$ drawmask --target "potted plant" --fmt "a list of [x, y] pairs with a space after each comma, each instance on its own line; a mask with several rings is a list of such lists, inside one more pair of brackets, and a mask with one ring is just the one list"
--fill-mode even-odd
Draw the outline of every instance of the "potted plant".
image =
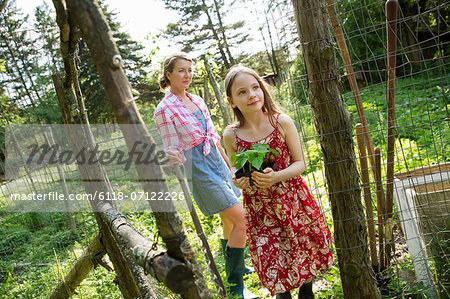
[[233, 153], [231, 157], [231, 162], [234, 163], [237, 170], [235, 174], [236, 178], [239, 178], [245, 176], [250, 178], [250, 185], [253, 185], [253, 181], [251, 178], [251, 172], [256, 171], [262, 172], [263, 169], [273, 166], [273, 162], [267, 161], [267, 155], [271, 152], [277, 156], [280, 157], [279, 153], [275, 149], [271, 148], [268, 144], [253, 144], [250, 149], [244, 150], [239, 153]]

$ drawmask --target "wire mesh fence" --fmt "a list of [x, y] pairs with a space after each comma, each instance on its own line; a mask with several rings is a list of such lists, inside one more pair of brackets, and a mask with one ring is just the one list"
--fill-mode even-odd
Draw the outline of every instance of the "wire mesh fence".
[[[361, 189], [366, 192], [362, 197], [369, 237], [361, 242], [361, 246], [369, 247], [373, 266], [382, 295], [387, 298], [399, 298], [422, 294], [447, 298], [449, 293], [449, 182], [450, 163], [449, 84], [449, 17], [450, 3], [429, 1], [420, 5], [416, 2], [399, 1], [396, 36], [395, 125], [396, 134], [394, 155], [393, 208], [391, 212], [385, 210], [386, 203], [380, 193], [380, 185], [386, 189], [388, 120], [388, 86], [387, 39], [384, 1], [364, 1], [335, 2], [336, 12], [350, 56], [353, 72], [349, 73], [341, 51], [336, 47], [343, 90], [342, 97], [353, 116], [353, 126], [362, 122], [350, 81], [350, 75], [355, 78], [374, 148], [379, 148], [381, 164], [378, 170], [367, 167], [368, 178], [361, 177]], [[17, 157], [17, 167], [11, 170], [17, 176], [12, 180], [2, 182], [0, 189], [0, 258], [1, 290], [8, 296], [47, 297], [98, 232], [95, 219], [90, 212], [7, 212], [6, 198], [14, 194], [25, 194], [58, 192], [64, 195], [64, 185], [57, 167], [24, 168], [21, 157]], [[332, 230], [334, 226], [327, 194], [328, 191], [320, 140], [315, 128], [316, 119], [308, 101], [308, 89], [310, 82], [298, 51], [299, 46], [291, 3], [267, 1], [270, 25], [276, 34], [278, 45], [290, 59], [288, 68], [280, 71], [281, 80], [273, 90], [283, 107], [295, 120], [302, 142], [308, 164], [304, 177], [326, 216]], [[119, 298], [120, 292], [114, 282], [114, 274], [102, 267], [96, 267], [77, 289], [78, 297], [105, 296]], [[337, 267], [321, 275], [319, 298], [342, 297], [338, 281], [339, 270]], [[124, 175], [120, 168], [110, 167], [107, 174], [118, 192], [140, 192], [140, 183], [122, 179]], [[74, 165], [62, 165], [67, 192], [71, 194], [79, 194], [83, 192], [78, 171]], [[110, 149], [125, 147], [124, 139], [112, 134], [98, 134], [98, 145]], [[155, 227], [147, 211], [128, 215], [131, 222], [139, 228]], [[358, 142], [356, 128], [352, 133], [359, 162], [372, 158], [357, 148], [358, 143], [368, 143], [367, 139]], [[7, 95], [12, 98], [20, 97], [16, 83], [6, 84]], [[172, 296], [168, 290], [160, 286], [154, 286], [159, 297]], [[145, 229], [140, 231], [151, 240], [156, 240], [157, 236]], [[24, 96], [18, 104], [26, 107], [32, 101]], [[160, 145], [159, 136], [154, 129], [149, 130]], [[382, 180], [377, 183], [374, 171], [380, 171]], [[315, 8], [326, 10], [331, 4]], [[43, 140], [45, 135], [34, 137]]]
[[[446, 298], [449, 290], [448, 261], [448, 210], [449, 122], [448, 101], [449, 83], [448, 2], [429, 5], [409, 4], [399, 0], [396, 37], [397, 47], [395, 73], [395, 126], [396, 134], [394, 158], [394, 211], [386, 211], [383, 197], [377, 195], [377, 181], [372, 171], [366, 181], [361, 176], [361, 187], [367, 186], [369, 202], [364, 201], [367, 223], [376, 234], [370, 239], [363, 246], [375, 245], [372, 261], [382, 295], [388, 297], [410, 296], [417, 293]], [[381, 152], [382, 189], [386, 189], [388, 108], [388, 73], [387, 54], [388, 44], [384, 1], [333, 2], [327, 0], [327, 5], [313, 8], [326, 10], [335, 5], [339, 24], [330, 29], [336, 33], [336, 26], [341, 26], [345, 42], [351, 57], [352, 74], [343, 59], [340, 63], [340, 78], [343, 88], [342, 97], [353, 116], [353, 126], [363, 122], [356, 103], [355, 90], [351, 87], [350, 77], [354, 75], [364, 109], [373, 143]], [[296, 99], [286, 106], [295, 108], [295, 119], [298, 125], [310, 171], [307, 176], [311, 186], [317, 186], [319, 199], [325, 194], [322, 190], [328, 190], [319, 146], [321, 137], [313, 129], [315, 120], [308, 105], [308, 87], [311, 83], [301, 66], [291, 69], [288, 80], [290, 87], [289, 100]], [[274, 25], [279, 31], [293, 14], [286, 12], [287, 17], [274, 13]], [[369, 154], [359, 151], [358, 155], [370, 160]], [[346, 54], [336, 49], [339, 60]], [[357, 133], [354, 129], [354, 140], [357, 145]], [[368, 141], [362, 137], [363, 149]], [[280, 44], [287, 44], [286, 40], [279, 39]], [[383, 276], [393, 278], [386, 281]], [[429, 20], [436, 21], [430, 26]], [[303, 92], [298, 92], [299, 86]]]

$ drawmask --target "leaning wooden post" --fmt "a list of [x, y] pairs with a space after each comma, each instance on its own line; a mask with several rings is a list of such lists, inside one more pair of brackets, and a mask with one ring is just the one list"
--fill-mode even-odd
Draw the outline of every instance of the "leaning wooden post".
[[[120, 243], [115, 241], [114, 234], [111, 230], [112, 221], [105, 220], [101, 213], [98, 213], [99, 209], [104, 209], [107, 203], [108, 210], [112, 210], [108, 202], [100, 202], [100, 197], [95, 194], [112, 194], [113, 192], [104, 171], [103, 166], [98, 163], [91, 164], [85, 163], [84, 164], [76, 162], [82, 178], [86, 193], [91, 195], [93, 200], [90, 201], [99, 229], [103, 236], [103, 241], [118, 277], [120, 289], [125, 298], [145, 298], [148, 294], [152, 292], [144, 273], [137, 267], [134, 261], [129, 255], [125, 254], [126, 249], [124, 247], [120, 248]], [[83, 151], [93, 151], [95, 147], [90, 141], [91, 137], [89, 128], [86, 128], [87, 125], [81, 123], [77, 110], [84, 111], [77, 107], [75, 92], [72, 84], [65, 88], [63, 83], [65, 76], [61, 72], [53, 75], [54, 83], [59, 103], [64, 121], [67, 126], [65, 128], [74, 153], [79, 153]], [[80, 124], [76, 128], [72, 124]]]
[[[143, 270], [149, 273], [175, 293], [183, 294], [187, 293], [195, 286], [193, 273], [187, 265], [168, 255], [159, 249], [133, 228], [122, 214], [115, 210], [110, 201], [102, 200], [102, 193], [105, 197], [112, 196], [114, 192], [104, 171], [103, 165], [99, 163], [99, 153], [92, 153], [94, 157], [91, 162], [77, 163], [87, 194], [93, 195], [90, 202], [103, 237], [103, 243], [118, 275], [121, 290], [125, 298], [151, 298], [155, 297]], [[79, 153], [83, 151], [95, 151], [96, 146], [89, 126], [85, 124], [73, 125], [78, 123], [80, 118], [77, 112], [70, 109], [74, 106], [75, 98], [72, 86], [67, 89], [62, 88], [62, 74], [54, 74], [54, 79], [60, 105], [65, 123], [70, 125], [65, 127], [71, 145], [75, 153]], [[77, 109], [83, 112], [84, 109]]]
[[372, 169], [372, 173], [376, 181], [381, 183], [377, 184], [380, 192], [377, 191], [377, 197], [379, 197], [381, 201], [385, 202], [385, 197], [382, 182], [381, 169], [377, 169], [377, 165], [375, 155], [374, 148], [367, 120], [356, 80], [353, 69], [344, 34], [339, 22], [334, 4], [334, 0], [327, 0], [327, 8], [332, 26], [344, 63], [346, 69], [347, 75], [353, 95], [359, 118], [361, 122], [362, 128], [366, 142], [369, 160]]
[[387, 50], [388, 52], [387, 64], [388, 73], [387, 108], [388, 121], [387, 128], [387, 154], [386, 177], [386, 225], [386, 255], [387, 263], [389, 264], [391, 254], [396, 245], [392, 242], [393, 238], [392, 223], [393, 200], [394, 168], [395, 146], [395, 81], [396, 59], [397, 35], [396, 37], [397, 23], [397, 16], [398, 0], [387, 0], [385, 5], [386, 9]]
[[316, 129], [318, 133], [323, 154], [328, 190], [334, 222], [335, 241], [344, 295], [344, 298], [379, 298], [380, 294], [377, 287], [374, 272], [370, 264], [369, 249], [361, 243], [367, 239], [367, 231], [361, 197], [359, 178], [352, 134], [352, 120], [351, 115], [345, 108], [345, 104], [342, 98], [338, 67], [329, 26], [325, 0], [293, 0], [294, 14], [296, 18], [298, 33], [307, 72], [309, 100], [314, 113]]
[[74, 292], [77, 286], [81, 284], [81, 283], [91, 270], [91, 269], [96, 267], [100, 262], [103, 257], [106, 253], [106, 249], [101, 241], [101, 235], [97, 235], [90, 244], [85, 250], [81, 256], [77, 258], [75, 265], [58, 285], [49, 298], [51, 299], [64, 298], [69, 298]]
[[[65, 207], [69, 222], [71, 231], [75, 234], [76, 232], [76, 224], [70, 203], [68, 199], [69, 198], [69, 194], [67, 186], [65, 177], [64, 172], [58, 158], [58, 162], [56, 164], [60, 180], [61, 186], [63, 190], [64, 195], [66, 199], [64, 202]], [[51, 148], [56, 145], [55, 144], [51, 128], [46, 132], [44, 132], [44, 137], [49, 147]], [[59, 158], [59, 153], [57, 153], [57, 154]]]
[[370, 183], [368, 167], [367, 163], [366, 146], [362, 125], [359, 123], [355, 125], [356, 130], [356, 134], [359, 152], [359, 156], [361, 171], [361, 177], [363, 184], [363, 189], [364, 199], [365, 205], [369, 239], [369, 244], [372, 267], [375, 271], [379, 270], [376, 245], [375, 230], [375, 226], [373, 218], [372, 202], [371, 198]]
[[[384, 240], [384, 228], [385, 210], [384, 193], [382, 187], [382, 180], [375, 180], [376, 187], [377, 209], [378, 228], [379, 248], [379, 259], [380, 271], [385, 270], [385, 263]], [[375, 170], [379, 172], [377, 176], [381, 177], [381, 153], [380, 148], [376, 147], [375, 150], [375, 161], [376, 165]]]
[[213, 256], [211, 250], [197, 214], [191, 198], [190, 193], [183, 174], [179, 165], [174, 165], [175, 173], [180, 184], [185, 197], [186, 201], [197, 235], [199, 238], [204, 251], [205, 256], [209, 267], [220, 298], [227, 298], [226, 290]]
[[328, 13], [330, 17], [330, 21], [337, 41], [347, 74], [347, 76], [350, 85], [357, 110], [358, 115], [361, 122], [362, 129], [366, 140], [367, 147], [369, 160], [373, 169], [374, 166], [374, 149], [372, 139], [370, 133], [368, 124], [361, 98], [358, 85], [354, 73], [350, 57], [345, 39], [344, 34], [339, 22], [334, 4], [334, 0], [326, 0]]
[[[156, 145], [136, 107], [129, 83], [122, 69], [123, 65], [119, 52], [114, 42], [107, 22], [97, 2], [93, 0], [73, 0], [66, 2], [70, 13], [71, 21], [80, 28], [82, 36], [88, 47], [94, 63], [101, 77], [109, 101], [113, 109], [117, 121], [122, 131], [129, 150], [147, 156], [156, 156], [152, 151]], [[190, 246], [182, 220], [172, 201], [157, 202], [153, 201], [148, 201], [151, 206], [157, 227], [170, 255], [184, 261], [185, 256], [181, 250]], [[143, 183], [143, 188], [146, 193], [159, 192], [170, 194], [161, 166], [157, 163], [136, 163], [137, 155], [132, 156], [139, 178]], [[202, 277], [196, 277], [197, 286], [192, 288], [186, 293], [182, 295], [186, 298], [199, 298], [202, 288], [207, 288], [206, 283]]]

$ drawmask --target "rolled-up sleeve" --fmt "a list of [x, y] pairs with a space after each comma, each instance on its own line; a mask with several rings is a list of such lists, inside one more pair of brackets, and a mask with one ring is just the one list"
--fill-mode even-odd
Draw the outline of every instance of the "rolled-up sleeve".
[[186, 160], [183, 151], [181, 147], [179, 137], [176, 129], [170, 115], [170, 110], [166, 109], [156, 109], [154, 116], [154, 120], [156, 124], [158, 131], [161, 136], [163, 142], [163, 146], [165, 151], [169, 150], [178, 151], [181, 153], [183, 160], [183, 164]]

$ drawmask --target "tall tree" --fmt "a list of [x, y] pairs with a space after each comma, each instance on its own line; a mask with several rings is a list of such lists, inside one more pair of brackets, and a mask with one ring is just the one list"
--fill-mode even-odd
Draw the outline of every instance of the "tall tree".
[[[231, 54], [227, 39], [225, 32], [225, 28], [222, 21], [222, 18], [220, 10], [220, 5], [218, 0], [213, 0], [215, 13], [216, 13], [219, 27], [219, 32], [221, 33], [223, 46], [227, 52], [227, 54], [231, 64], [235, 64], [233, 57]], [[205, 0], [203, 0], [204, 5], [206, 6]], [[209, 25], [212, 25], [212, 21], [211, 24]]]
[[58, 41], [58, 34], [57, 25], [54, 19], [52, 9], [45, 3], [36, 7], [34, 13], [35, 19], [33, 23], [33, 34], [37, 35], [35, 42], [35, 46], [38, 50], [37, 55], [36, 67], [33, 71], [36, 76], [36, 82], [39, 87], [41, 94], [40, 100], [35, 107], [27, 109], [27, 113], [31, 115], [36, 122], [51, 123], [62, 123], [62, 118], [57, 99], [53, 86], [51, 75], [62, 68], [60, 51], [57, 49]]
[[34, 12], [35, 20], [33, 26], [34, 27], [42, 46], [41, 49], [45, 51], [46, 55], [46, 62], [45, 60], [47, 70], [43, 69], [50, 74], [53, 73], [62, 68], [60, 51], [57, 46], [59, 41], [58, 32], [58, 28], [54, 17], [52, 8], [48, 6], [47, 2], [43, 2], [42, 4], [36, 7]]
[[32, 24], [28, 23], [29, 16], [24, 16], [16, 6], [15, 1], [9, 1], [8, 5], [5, 6], [0, 18], [1, 27], [0, 32], [1, 39], [0, 44], [1, 53], [5, 61], [5, 73], [0, 77], [0, 81], [5, 87], [10, 101], [19, 107], [21, 115], [27, 115], [28, 121], [39, 123], [60, 123], [61, 119], [54, 92], [51, 87], [51, 71], [55, 69], [50, 61], [52, 57], [57, 57], [57, 51], [49, 46], [56, 44], [57, 40], [54, 34], [56, 25], [50, 18], [50, 10], [45, 4], [36, 9], [36, 21]]
[[34, 42], [30, 37], [27, 30], [24, 28], [29, 16], [23, 15], [20, 10], [16, 8], [15, 1], [9, 1], [6, 5], [0, 17], [0, 47], [2, 58], [5, 62], [6, 73], [0, 79], [1, 85], [8, 85], [10, 89], [10, 99], [13, 103], [20, 104], [23, 108], [30, 105], [35, 107], [39, 101], [40, 95], [34, 83], [35, 78], [32, 74], [32, 70], [36, 67], [33, 65], [36, 55], [36, 48], [33, 46]]
[[240, 21], [226, 25], [223, 21], [226, 14], [224, 1], [220, 0], [201, 0], [203, 1], [189, 0], [180, 1], [174, 0], [164, 0], [166, 8], [176, 11], [180, 14], [180, 20], [176, 23], [169, 24], [165, 32], [165, 36], [176, 41], [182, 45], [182, 50], [188, 52], [200, 52], [200, 54], [209, 53], [215, 46], [218, 54], [214, 59], [220, 62], [227, 69], [236, 62], [232, 54], [232, 47], [243, 42], [247, 39], [248, 35], [241, 32], [244, 25], [244, 21]]
[[308, 93], [314, 113], [315, 123], [317, 131], [320, 136], [320, 143], [324, 157], [325, 171], [334, 224], [334, 233], [339, 266], [344, 294], [344, 298], [381, 298], [380, 294], [377, 288], [374, 272], [370, 264], [368, 246], [366, 246], [367, 232], [360, 191], [359, 179], [352, 135], [352, 124], [351, 115], [345, 108], [345, 104], [340, 93], [339, 72], [332, 37], [329, 26], [325, 0], [293, 0], [293, 6], [306, 67], [309, 84]]

